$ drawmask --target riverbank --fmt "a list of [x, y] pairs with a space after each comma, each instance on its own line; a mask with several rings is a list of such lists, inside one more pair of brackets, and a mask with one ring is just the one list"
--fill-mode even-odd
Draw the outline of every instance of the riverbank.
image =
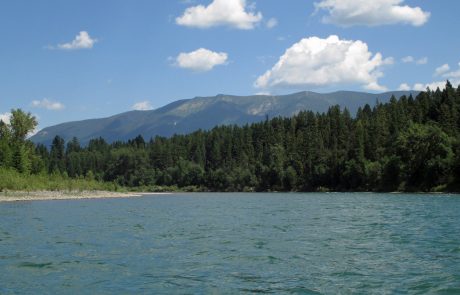
[[90, 199], [117, 198], [141, 197], [147, 195], [168, 194], [166, 193], [138, 193], [122, 192], [100, 191], [29, 191], [31, 192], [23, 191], [4, 191], [0, 193], [0, 202], [32, 201], [55, 200], [67, 200]]

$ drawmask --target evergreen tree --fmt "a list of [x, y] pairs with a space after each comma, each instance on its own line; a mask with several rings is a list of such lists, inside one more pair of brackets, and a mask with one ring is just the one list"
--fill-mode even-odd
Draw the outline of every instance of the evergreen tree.
[[59, 136], [56, 136], [53, 140], [51, 147], [50, 156], [49, 172], [52, 173], [61, 173], [65, 171], [65, 152], [64, 139]]
[[54, 138], [50, 151], [43, 145], [34, 146], [25, 138], [36, 126], [35, 118], [19, 110], [13, 110], [12, 124], [0, 123], [0, 168], [13, 168], [22, 173], [58, 172], [72, 177], [84, 177], [88, 180], [103, 180], [130, 187], [142, 187], [148, 189], [154, 186], [163, 185], [222, 191], [308, 191], [323, 190], [356, 191], [366, 190], [377, 191], [411, 191], [460, 190], [460, 86], [455, 90], [448, 81], [444, 90], [426, 91], [412, 97], [391, 98], [388, 103], [378, 103], [373, 107], [366, 105], [359, 109], [354, 118], [347, 110], [334, 105], [325, 113], [302, 112], [290, 118], [277, 117], [245, 126], [220, 126], [207, 131], [200, 130], [187, 135], [175, 135], [169, 138], [155, 137], [146, 142], [141, 135], [124, 143], [120, 141], [110, 144], [101, 138], [91, 140], [87, 146], [81, 146], [77, 138], [73, 138], [65, 147], [63, 139], [58, 136]]

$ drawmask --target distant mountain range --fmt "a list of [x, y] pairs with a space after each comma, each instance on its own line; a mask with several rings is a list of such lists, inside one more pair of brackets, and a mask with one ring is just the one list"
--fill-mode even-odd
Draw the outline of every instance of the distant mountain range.
[[397, 91], [375, 94], [360, 92], [340, 91], [331, 93], [323, 94], [312, 92], [301, 92], [288, 95], [273, 96], [269, 95], [240, 96], [224, 95], [219, 95], [211, 97], [198, 97], [190, 99], [176, 101], [158, 109], [149, 111], [131, 111], [105, 118], [69, 122], [45, 128], [30, 138], [33, 142], [49, 145], [55, 136], [59, 135], [67, 141], [76, 136], [82, 144], [87, 144], [90, 139], [101, 137], [110, 143], [119, 140], [123, 141], [141, 135], [147, 140], [157, 135], [164, 136], [170, 136], [174, 134], [185, 134], [201, 129], [210, 129], [217, 125], [236, 124], [240, 125], [264, 120], [267, 116], [271, 118], [277, 116], [291, 116], [303, 110], [311, 110], [315, 112], [325, 112], [330, 106], [337, 105], [348, 108], [353, 116], [360, 106], [367, 104], [374, 105], [376, 101], [387, 102], [393, 94], [397, 99], [404, 95], [409, 96], [411, 93], [414, 97], [419, 93], [415, 91]]

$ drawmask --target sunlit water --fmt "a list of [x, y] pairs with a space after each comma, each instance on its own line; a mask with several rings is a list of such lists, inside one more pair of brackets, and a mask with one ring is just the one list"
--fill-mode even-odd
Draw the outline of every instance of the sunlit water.
[[423, 294], [427, 293], [460, 294], [460, 196], [437, 195], [342, 194], [187, 194], [148, 196], [142, 198], [0, 203], [0, 294], [137, 294], [141, 293], [158, 294], [230, 294], [252, 292], [284, 294], [374, 294]]

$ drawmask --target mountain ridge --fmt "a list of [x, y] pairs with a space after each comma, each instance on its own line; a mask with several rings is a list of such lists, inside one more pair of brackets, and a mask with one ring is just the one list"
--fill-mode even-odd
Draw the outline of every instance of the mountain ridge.
[[82, 144], [87, 144], [91, 139], [101, 137], [109, 142], [131, 139], [140, 134], [147, 139], [156, 136], [170, 136], [174, 134], [185, 134], [201, 129], [209, 129], [218, 125], [236, 124], [241, 125], [263, 120], [267, 117], [284, 116], [291, 116], [303, 110], [310, 110], [316, 112], [325, 112], [330, 106], [337, 105], [343, 108], [347, 107], [353, 116], [359, 108], [366, 104], [373, 105], [378, 101], [387, 102], [393, 94], [397, 99], [404, 95], [417, 95], [419, 91], [392, 91], [376, 94], [351, 91], [339, 91], [323, 94], [310, 91], [302, 91], [285, 95], [263, 95], [241, 96], [222, 94], [214, 96], [199, 96], [194, 98], [178, 100], [156, 109], [147, 111], [140, 111], [132, 110], [107, 117], [60, 123], [56, 125], [45, 128], [30, 138], [34, 142], [49, 145], [55, 136], [60, 135], [66, 142], [75, 136], [80, 140]]

